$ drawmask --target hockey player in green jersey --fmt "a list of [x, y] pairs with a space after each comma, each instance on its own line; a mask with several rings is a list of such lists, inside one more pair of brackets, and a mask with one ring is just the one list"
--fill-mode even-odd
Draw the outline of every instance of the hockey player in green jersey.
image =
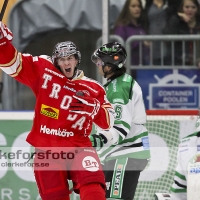
[[104, 131], [98, 130], [97, 133], [90, 136], [91, 141], [93, 145], [97, 150], [104, 169], [106, 180], [106, 195], [107, 199], [133, 200], [141, 170], [142, 172], [147, 164], [150, 157], [148, 131], [144, 125], [146, 122], [146, 113], [143, 101], [143, 97], [141, 88], [137, 82], [128, 74], [126, 72], [125, 64], [127, 55], [124, 47], [119, 42], [113, 42], [104, 45], [97, 49], [93, 54], [91, 58], [98, 68], [100, 74], [106, 78], [107, 82], [104, 86], [107, 98], [110, 102], [115, 110], [116, 115], [114, 125], [109, 131]]
[[199, 200], [200, 198], [200, 116], [197, 117], [197, 118], [195, 130], [188, 135], [181, 139], [181, 140], [178, 147], [177, 156], [177, 165], [175, 170], [174, 179], [173, 183], [170, 189], [170, 193], [166, 194], [166, 192], [164, 197], [162, 193], [157, 193], [155, 194], [156, 200]]

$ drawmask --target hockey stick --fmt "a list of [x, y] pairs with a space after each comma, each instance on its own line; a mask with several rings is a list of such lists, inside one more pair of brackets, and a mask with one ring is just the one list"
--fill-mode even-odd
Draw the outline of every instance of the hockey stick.
[[4, 15], [8, 2], [8, 0], [4, 0], [4, 2], [1, 10], [0, 17], [0, 21], [2, 21]]

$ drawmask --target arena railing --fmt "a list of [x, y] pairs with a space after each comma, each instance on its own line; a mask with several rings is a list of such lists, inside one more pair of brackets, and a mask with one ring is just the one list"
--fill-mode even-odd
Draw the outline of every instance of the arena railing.
[[[132, 36], [127, 39], [125, 43], [125, 47], [127, 51], [127, 60], [126, 65], [129, 70], [138, 68], [141, 69], [156, 69], [160, 68], [164, 69], [168, 69], [177, 68], [175, 69], [197, 68], [197, 57], [199, 57], [200, 59], [200, 55], [198, 56], [197, 56], [200, 52], [197, 52], [197, 44], [200, 40], [200, 35], [144, 35], [139, 35], [135, 36]], [[156, 41], [160, 41], [160, 46], [161, 52], [159, 52], [161, 55], [161, 61], [160, 65], [154, 65], [152, 61], [153, 55], [153, 45], [151, 45], [150, 52], [150, 61], [149, 65], [143, 65], [142, 62], [142, 42], [144, 42], [145, 41], [151, 41], [149, 42]], [[178, 41], [182, 42], [182, 52], [184, 52], [187, 47], [185, 45], [187, 41], [191, 41], [193, 45], [193, 51], [192, 60], [194, 64], [192, 65], [187, 65], [186, 62], [185, 58], [184, 53], [182, 53], [182, 64], [177, 65], [176, 63], [175, 65], [175, 50], [174, 46], [176, 41]], [[131, 43], [135, 41], [139, 41], [139, 65], [132, 65], [131, 62]], [[170, 47], [170, 57], [171, 61], [170, 65], [165, 65], [164, 62], [164, 46], [167, 42]]]
[[[197, 68], [196, 64], [198, 56], [200, 59], [200, 52], [197, 51], [197, 46], [198, 48], [197, 42], [200, 42], [200, 35], [135, 35], [130, 37], [124, 42], [123, 38], [117, 35], [111, 34], [109, 37], [109, 41], [117, 41], [124, 45], [127, 51], [127, 58], [126, 65], [130, 73], [131, 68], [132, 69], [156, 69], [160, 68], [164, 69], [170, 69], [175, 67], [177, 69], [188, 68], [192, 69], [193, 68]], [[150, 49], [150, 61], [149, 65], [143, 65], [142, 62], [142, 57], [145, 55], [142, 55], [142, 42], [145, 42], [143, 41], [147, 41], [151, 42], [155, 41], [159, 42], [160, 40], [160, 47], [161, 51], [159, 52], [161, 55], [161, 61], [160, 65], [154, 65], [153, 62], [153, 42], [151, 45], [149, 49]], [[187, 65], [186, 62], [184, 54], [182, 57], [182, 64], [180, 65], [175, 64], [175, 50], [174, 46], [176, 41], [178, 41], [182, 42], [182, 52], [185, 52], [186, 47], [185, 43], [190, 40], [193, 44], [193, 55], [192, 59], [194, 64], [192, 65]], [[131, 62], [131, 43], [135, 41], [139, 41], [139, 65], [132, 65]], [[168, 65], [164, 64], [164, 47], [167, 43], [170, 48], [170, 57], [171, 61], [170, 65]], [[96, 43], [97, 48], [102, 45], [102, 37], [99, 37]]]

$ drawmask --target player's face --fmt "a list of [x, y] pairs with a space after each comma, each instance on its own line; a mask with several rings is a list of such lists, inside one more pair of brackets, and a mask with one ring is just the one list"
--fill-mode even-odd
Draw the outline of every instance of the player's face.
[[133, 19], [138, 19], [140, 17], [141, 13], [141, 9], [140, 4], [138, 0], [131, 0], [129, 7], [129, 11]]
[[97, 59], [95, 62], [96, 66], [98, 67], [98, 71], [101, 76], [105, 76], [104, 75], [102, 64], [103, 66], [102, 61], [101, 59]]
[[[98, 68], [98, 73], [102, 76], [104, 76], [106, 72], [107, 73], [112, 69], [110, 67], [106, 65], [105, 67], [104, 65], [104, 69], [103, 71], [102, 60], [101, 59], [97, 59], [96, 64], [96, 65]], [[113, 75], [113, 73], [108, 75], [104, 78], [108, 78]]]
[[78, 63], [78, 60], [76, 60], [74, 55], [72, 55], [68, 57], [62, 57], [58, 59], [58, 65], [59, 65], [61, 70], [63, 73], [67, 78], [71, 78], [74, 74], [74, 72], [75, 68]]
[[184, 3], [183, 7], [183, 11], [189, 18], [190, 16], [190, 20], [191, 19], [195, 18], [195, 16], [197, 12], [197, 6], [190, 0], [185, 0]]

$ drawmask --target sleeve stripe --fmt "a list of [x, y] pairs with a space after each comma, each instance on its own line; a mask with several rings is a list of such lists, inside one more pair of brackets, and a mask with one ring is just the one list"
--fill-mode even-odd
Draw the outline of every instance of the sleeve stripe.
[[110, 116], [109, 118], [110, 114], [108, 110], [108, 109], [103, 106], [101, 107], [104, 109], [106, 116], [106, 121], [108, 125], [108, 130], [110, 127]]
[[186, 180], [185, 176], [176, 171], [175, 172], [175, 176], [176, 176], [183, 180]]
[[[7, 67], [0, 68], [4, 71], [4, 72], [12, 77], [14, 77], [18, 75], [22, 68], [22, 61], [21, 54], [19, 53], [16, 60], [15, 61], [11, 66]], [[8, 64], [7, 64], [8, 66], [11, 62]]]
[[120, 135], [127, 136], [127, 132], [123, 129], [116, 126], [113, 126], [113, 128], [114, 128], [122, 134]]
[[8, 63], [4, 64], [0, 64], [1, 67], [9, 67], [13, 65], [14, 65], [15, 61], [16, 62], [18, 56], [18, 52], [15, 48], [15, 54], [13, 59]]
[[175, 180], [176, 181], [174, 181], [176, 185], [182, 188], [186, 188], [184, 189], [188, 188], [186, 186], [181, 184]]

